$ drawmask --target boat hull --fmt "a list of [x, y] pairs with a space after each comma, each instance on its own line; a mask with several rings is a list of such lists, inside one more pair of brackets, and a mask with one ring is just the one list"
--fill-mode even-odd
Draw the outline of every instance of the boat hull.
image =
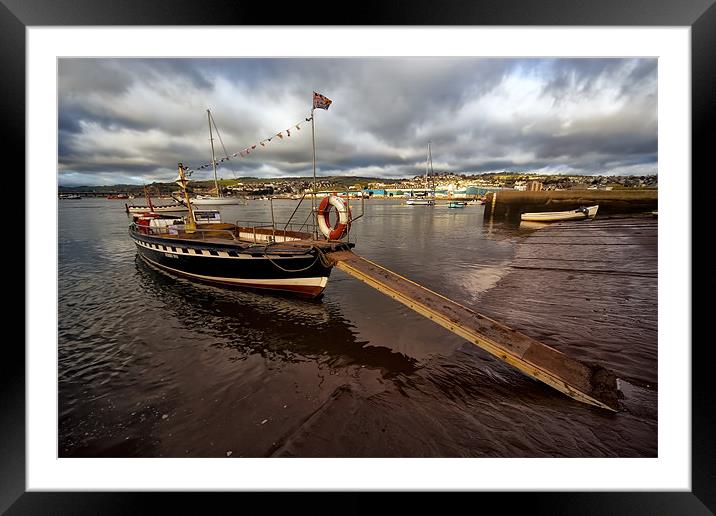
[[169, 239], [140, 234], [130, 230], [130, 234], [136, 246], [138, 253], [147, 263], [172, 274], [200, 282], [228, 286], [275, 291], [311, 298], [319, 296], [325, 289], [332, 267], [326, 267], [315, 252], [282, 254], [271, 251], [267, 253], [260, 248], [251, 248], [247, 251], [231, 244], [203, 243]]
[[128, 206], [126, 210], [130, 213], [144, 213], [148, 212], [159, 213], [176, 213], [188, 211], [187, 207], [180, 205], [171, 205], [167, 206], [153, 206], [151, 210], [149, 206]]
[[190, 200], [191, 203], [198, 206], [203, 205], [244, 205], [245, 203], [243, 200], [234, 198], [206, 198], [200, 199], [196, 198]]
[[576, 210], [557, 212], [546, 212], [524, 213], [520, 216], [522, 221], [539, 222], [551, 222], [575, 220], [583, 220], [587, 218], [593, 218], [596, 214], [598, 209], [598, 205], [596, 206], [587, 207], [587, 213], [581, 210]]

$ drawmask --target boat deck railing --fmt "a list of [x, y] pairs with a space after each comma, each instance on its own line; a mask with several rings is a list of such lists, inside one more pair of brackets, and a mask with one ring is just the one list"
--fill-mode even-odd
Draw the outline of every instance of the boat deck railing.
[[260, 221], [244, 221], [238, 220], [233, 224], [211, 223], [203, 224], [199, 222], [197, 227], [192, 233], [188, 233], [184, 230], [171, 226], [145, 226], [132, 223], [130, 227], [138, 233], [169, 238], [187, 238], [204, 240], [217, 238], [238, 241], [258, 243], [265, 243], [284, 242], [302, 240], [308, 240], [312, 238], [312, 234], [301, 230], [306, 228], [306, 224], [286, 224], [284, 229], [278, 229], [275, 223]]
[[[194, 238], [204, 240], [208, 238], [223, 238], [238, 241], [239, 239], [235, 234], [235, 229], [208, 228], [198, 228], [192, 233], [187, 233], [183, 230], [178, 230], [170, 226], [163, 227], [153, 226], [142, 226], [135, 223], [131, 223], [130, 228], [139, 233], [157, 236], [161, 236], [171, 238]], [[216, 226], [221, 224], [211, 224]]]

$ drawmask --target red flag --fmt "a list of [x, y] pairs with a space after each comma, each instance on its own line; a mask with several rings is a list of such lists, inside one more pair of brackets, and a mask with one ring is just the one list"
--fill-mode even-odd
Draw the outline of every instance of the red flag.
[[314, 91], [313, 94], [313, 108], [325, 109], [327, 110], [333, 101], [324, 96]]

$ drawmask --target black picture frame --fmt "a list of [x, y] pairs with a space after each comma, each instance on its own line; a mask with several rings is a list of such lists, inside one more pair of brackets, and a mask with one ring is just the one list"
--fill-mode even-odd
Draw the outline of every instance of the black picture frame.
[[[496, 0], [467, 2], [454, 0], [398, 2], [363, 1], [358, 4], [324, 4], [325, 10], [303, 2], [283, 5], [233, 0], [174, 1], [122, 0], [2, 0], [0, 7], [0, 53], [4, 73], [0, 85], [5, 149], [23, 149], [25, 134], [25, 30], [27, 26], [142, 25], [417, 25], [686, 26], [691, 27], [692, 115], [692, 168], [712, 169], [708, 152], [716, 141], [713, 118], [716, 102], [716, 7], [713, 0], [675, 0], [652, 2], [628, 0], [603, 0], [595, 3], [584, 0]], [[716, 399], [710, 380], [710, 340], [692, 343], [692, 490], [688, 492], [655, 492], [480, 493], [480, 502], [489, 501], [538, 514], [713, 514], [716, 510], [716, 428], [713, 409]], [[105, 514], [143, 512], [148, 501], [159, 498], [164, 513], [180, 503], [181, 513], [210, 510], [206, 503], [185, 493], [129, 493], [25, 492], [25, 350], [7, 338], [2, 361], [0, 419], [0, 512], [11, 514]], [[341, 501], [340, 511], [371, 511], [379, 493], [351, 493]], [[703, 228], [698, 208], [705, 205], [692, 196], [692, 227], [693, 243]], [[271, 513], [286, 507], [298, 510], [294, 495], [272, 496]], [[400, 502], [403, 510], [427, 507], [423, 494], [416, 494]], [[12, 170], [18, 170], [25, 155], [12, 157]], [[700, 288], [705, 292], [708, 282], [699, 282], [692, 291], [694, 301]], [[699, 265], [692, 250], [692, 275]], [[692, 314], [692, 331], [697, 320]], [[240, 494], [224, 494], [223, 499]]]

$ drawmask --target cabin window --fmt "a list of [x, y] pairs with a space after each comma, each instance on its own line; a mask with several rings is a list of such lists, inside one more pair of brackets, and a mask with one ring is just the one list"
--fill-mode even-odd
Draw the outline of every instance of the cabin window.
[[218, 252], [214, 250], [209, 250], [210, 254], [214, 256], [218, 256], [219, 254]]

